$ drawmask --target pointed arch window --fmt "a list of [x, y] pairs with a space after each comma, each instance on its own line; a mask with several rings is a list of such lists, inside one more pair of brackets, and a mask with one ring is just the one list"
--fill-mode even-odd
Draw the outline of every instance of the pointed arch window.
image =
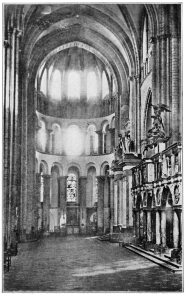
[[80, 99], [80, 74], [77, 72], [70, 72], [68, 75], [68, 98], [71, 99]]
[[87, 97], [88, 101], [90, 99], [95, 99], [97, 96], [97, 79], [96, 75], [94, 71], [90, 72], [89, 71], [87, 78]]

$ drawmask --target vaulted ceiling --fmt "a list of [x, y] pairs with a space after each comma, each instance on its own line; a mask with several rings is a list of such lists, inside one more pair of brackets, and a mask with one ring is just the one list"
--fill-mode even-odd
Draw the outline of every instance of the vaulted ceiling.
[[129, 75], [137, 71], [139, 56], [140, 29], [142, 25], [142, 16], [145, 10], [145, 6], [141, 4], [123, 4], [119, 5], [113, 4], [54, 4], [50, 5], [24, 5], [24, 45], [23, 49], [25, 61], [27, 62], [27, 68], [34, 72], [38, 69], [38, 66], [47, 55], [53, 50], [65, 44], [78, 41], [88, 46], [91, 50], [95, 50], [101, 54], [107, 61], [113, 69], [119, 81], [127, 79]]

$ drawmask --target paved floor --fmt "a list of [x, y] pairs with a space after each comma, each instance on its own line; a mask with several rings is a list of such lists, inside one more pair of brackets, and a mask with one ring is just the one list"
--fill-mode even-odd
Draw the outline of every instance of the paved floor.
[[124, 248], [119, 248], [118, 244], [106, 242], [101, 242], [93, 238], [85, 238], [73, 236], [69, 236], [64, 238], [59, 238], [49, 237], [33, 243], [21, 244], [18, 256], [12, 258], [12, 264], [9, 272], [4, 275], [4, 291], [45, 291], [52, 292], [56, 291], [60, 292], [89, 291], [144, 291], [142, 292], [151, 291], [182, 291], [182, 276], [178, 273], [173, 273], [156, 265]]

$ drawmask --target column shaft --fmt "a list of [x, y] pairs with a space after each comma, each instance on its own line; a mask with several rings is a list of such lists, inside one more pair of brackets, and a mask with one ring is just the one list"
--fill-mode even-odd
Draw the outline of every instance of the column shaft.
[[179, 221], [178, 216], [176, 211], [174, 209], [173, 214], [173, 244], [174, 248], [178, 248], [179, 246]]
[[86, 232], [86, 191], [87, 181], [87, 177], [80, 177], [79, 180], [79, 191], [80, 197], [79, 201], [80, 207], [80, 232], [81, 234], [85, 234]]
[[44, 191], [43, 208], [43, 226], [44, 230], [49, 231], [49, 226], [50, 220], [49, 222], [50, 210], [49, 212], [50, 206], [50, 190], [51, 182], [50, 184], [51, 176], [49, 175], [45, 175], [43, 176], [44, 178]]
[[117, 181], [114, 181], [114, 226], [117, 226], [118, 225], [117, 220], [117, 213], [118, 205], [117, 200], [118, 202], [117, 195], [118, 197], [117, 192], [118, 192], [117, 185]]
[[156, 243], [158, 246], [161, 242], [160, 226], [160, 215], [159, 211], [156, 211]]
[[166, 245], [166, 213], [165, 211], [161, 211], [161, 236], [162, 246], [165, 247]]
[[114, 215], [114, 180], [113, 176], [111, 177], [110, 178], [110, 232], [112, 235], [113, 231]]
[[147, 211], [147, 241], [151, 242], [151, 211]]
[[103, 234], [104, 228], [104, 177], [99, 176], [97, 177], [98, 191], [98, 206], [97, 210], [98, 214], [98, 232], [99, 234]]

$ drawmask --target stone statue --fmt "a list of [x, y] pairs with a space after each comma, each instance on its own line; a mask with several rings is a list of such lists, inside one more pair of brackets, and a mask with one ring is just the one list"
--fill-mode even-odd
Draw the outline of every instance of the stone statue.
[[155, 115], [150, 116], [154, 119], [153, 123], [153, 127], [148, 131], [146, 140], [143, 141], [146, 143], [143, 153], [148, 150], [148, 148], [152, 149], [158, 145], [158, 143], [164, 143], [168, 141], [170, 137], [167, 137], [165, 133], [164, 126], [162, 120], [161, 113], [165, 111], [167, 112], [171, 112], [168, 107], [167, 105], [159, 103], [160, 104], [154, 105], [151, 104], [152, 108], [153, 106], [154, 112]]

